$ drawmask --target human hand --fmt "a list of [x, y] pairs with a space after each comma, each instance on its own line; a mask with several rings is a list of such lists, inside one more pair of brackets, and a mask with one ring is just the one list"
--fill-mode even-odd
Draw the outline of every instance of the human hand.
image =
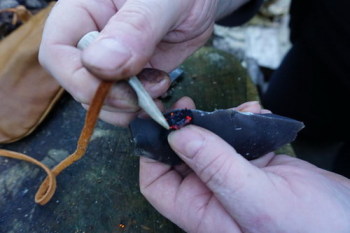
[[[140, 185], [141, 191], [148, 201], [163, 215], [188, 232], [231, 232], [340, 232], [350, 232], [350, 180], [337, 174], [326, 171], [299, 159], [285, 155], [277, 155], [270, 153], [258, 159], [249, 162], [237, 153], [233, 148], [220, 138], [205, 129], [190, 125], [170, 134], [168, 139], [171, 146], [185, 163], [177, 167], [173, 167], [145, 158], [140, 158]], [[238, 107], [237, 110], [258, 113], [266, 112], [255, 102], [248, 102]], [[186, 107], [193, 108], [193, 104], [188, 100], [179, 104], [181, 108]]]
[[[178, 1], [146, 0], [60, 0], [56, 4], [47, 20], [43, 35], [39, 56], [40, 62], [76, 100], [88, 106], [96, 90], [101, 78], [107, 80], [122, 80], [137, 74], [145, 67], [150, 67], [169, 72], [183, 62], [185, 58], [205, 43], [212, 33], [214, 21], [227, 14], [249, 0], [182, 0]], [[127, 125], [139, 110], [135, 94], [126, 83], [119, 83], [112, 88], [100, 117], [107, 122], [120, 125]], [[146, 89], [153, 98], [157, 98], [167, 90], [170, 84], [170, 79], [165, 75], [154, 77], [150, 76], [146, 79], [141, 79]], [[76, 48], [77, 43], [88, 31], [101, 31], [100, 36], [86, 49], [82, 52]]]

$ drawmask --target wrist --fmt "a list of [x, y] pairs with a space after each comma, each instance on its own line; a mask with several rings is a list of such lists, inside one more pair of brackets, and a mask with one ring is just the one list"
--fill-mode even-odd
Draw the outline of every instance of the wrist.
[[217, 21], [229, 15], [236, 10], [242, 6], [252, 0], [218, 0], [216, 14], [215, 20]]

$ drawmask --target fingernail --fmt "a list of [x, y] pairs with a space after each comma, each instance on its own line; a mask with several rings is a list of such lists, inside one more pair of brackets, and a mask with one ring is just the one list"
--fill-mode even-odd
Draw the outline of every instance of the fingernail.
[[106, 97], [105, 104], [108, 105], [115, 107], [113, 108], [121, 109], [125, 111], [134, 111], [139, 109], [138, 104], [138, 102], [133, 90], [130, 87], [126, 82], [122, 81], [115, 84], [110, 91], [108, 96]]
[[204, 141], [204, 137], [200, 134], [198, 130], [191, 126], [187, 126], [179, 130], [175, 131], [169, 134], [168, 139], [169, 143], [174, 150], [178, 153], [178, 155], [191, 159], [194, 157], [203, 145]]
[[161, 80], [160, 80], [156, 83], [152, 83], [152, 84], [149, 88], [149, 89], [151, 92], [155, 92], [159, 90], [159, 89], [163, 89], [164, 87], [168, 88], [170, 84], [170, 80], [171, 79], [165, 78]]
[[262, 109], [260, 113], [265, 114], [269, 114], [273, 112], [267, 109]]
[[129, 49], [122, 45], [118, 40], [110, 38], [106, 38], [98, 40], [90, 46], [85, 50], [83, 56], [84, 62], [91, 66], [92, 68], [106, 70], [113, 70], [119, 67], [127, 61], [131, 57], [131, 53]]
[[150, 91], [158, 91], [159, 89], [163, 89], [164, 87], [168, 88], [170, 86], [171, 82], [171, 81], [167, 73], [163, 71], [151, 68], [145, 68], [137, 75], [141, 81], [142, 81], [145, 88]]
[[165, 72], [164, 71], [152, 68], [144, 68], [137, 76], [141, 79], [139, 80], [144, 80], [148, 82], [151, 82], [155, 83], [159, 82], [165, 78], [168, 78], [169, 75]]
[[247, 105], [250, 106], [259, 105], [259, 101], [250, 101], [246, 102]]
[[235, 108], [238, 111], [248, 111], [246, 110], [250, 111], [251, 108], [256, 106], [259, 107], [260, 105], [258, 101], [251, 101], [247, 102]]

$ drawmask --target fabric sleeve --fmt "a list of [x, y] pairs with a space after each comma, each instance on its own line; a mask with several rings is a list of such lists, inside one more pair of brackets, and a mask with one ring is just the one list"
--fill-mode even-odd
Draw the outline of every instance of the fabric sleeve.
[[220, 20], [216, 22], [218, 24], [222, 26], [238, 26], [243, 24], [252, 18], [257, 12], [261, 6], [263, 2], [263, 0], [250, 0], [250, 1], [242, 6], [231, 14]]

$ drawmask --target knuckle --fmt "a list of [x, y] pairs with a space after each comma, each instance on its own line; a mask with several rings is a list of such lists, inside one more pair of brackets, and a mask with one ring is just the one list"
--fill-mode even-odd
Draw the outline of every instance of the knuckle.
[[149, 6], [149, 4], [143, 4], [137, 3], [139, 4], [134, 4], [133, 7], [130, 7], [120, 12], [122, 14], [124, 14], [120, 16], [123, 17], [123, 15], [127, 16], [128, 20], [127, 22], [134, 30], [135, 28], [135, 32], [146, 33], [144, 32], [152, 33], [153, 31], [152, 29], [153, 25], [151, 22], [150, 16], [154, 15], [153, 13], [154, 9], [153, 11]]
[[121, 81], [113, 85], [112, 89], [110, 92], [109, 96], [110, 98], [126, 100], [131, 99], [135, 99], [136, 97], [135, 93], [132, 89], [127, 83], [126, 81]]
[[224, 184], [227, 179], [228, 170], [227, 162], [224, 158], [221, 153], [212, 156], [212, 159], [208, 161], [206, 165], [202, 168], [200, 172], [200, 176], [202, 177], [203, 182], [210, 186], [215, 185], [222, 186], [220, 185]]
[[81, 103], [86, 104], [90, 104], [98, 87], [99, 83], [97, 80], [93, 79], [86, 69], [81, 68], [77, 70], [72, 74], [70, 78], [62, 78], [60, 79], [64, 80], [65, 85], [65, 89], [70, 93], [75, 100]]
[[92, 101], [93, 96], [92, 92], [86, 91], [87, 90], [79, 86], [72, 85], [69, 89], [68, 91], [77, 102], [84, 104], [91, 104], [91, 99]]
[[134, 113], [121, 113], [123, 112], [118, 113], [116, 112], [102, 111], [100, 115], [100, 118], [104, 121], [113, 125], [116, 125], [122, 127], [127, 127], [132, 119], [134, 118], [136, 114]]

